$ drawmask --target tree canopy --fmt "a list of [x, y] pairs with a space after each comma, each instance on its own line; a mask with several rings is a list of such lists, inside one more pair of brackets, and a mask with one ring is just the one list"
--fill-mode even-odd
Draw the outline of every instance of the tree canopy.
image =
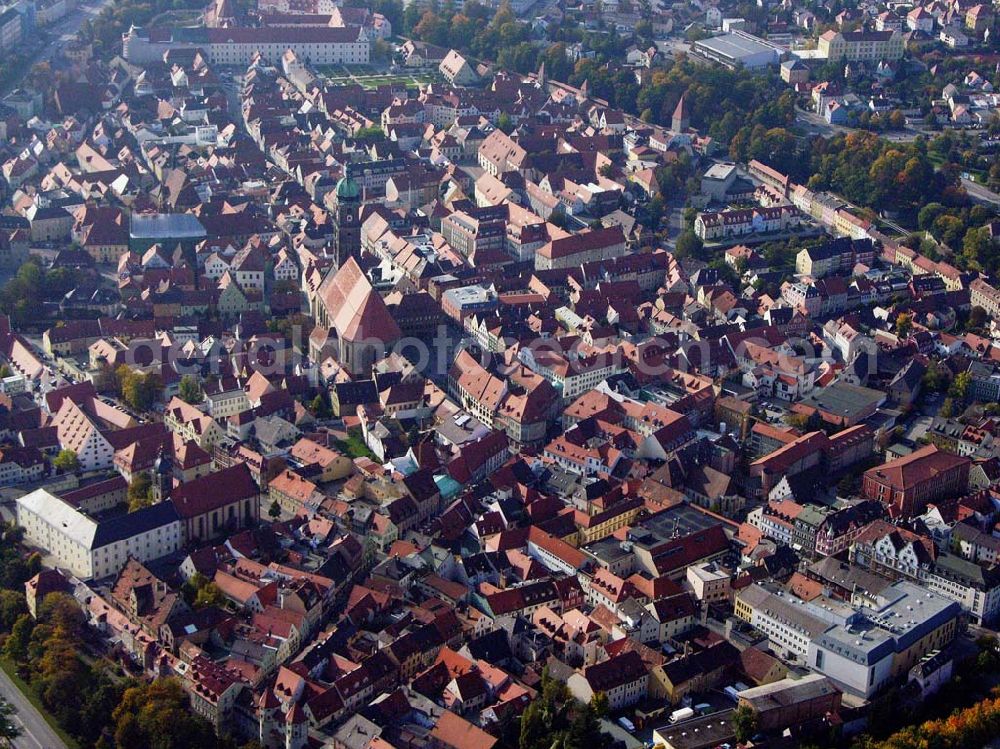
[[520, 749], [602, 749], [610, 745], [609, 737], [601, 732], [599, 720], [607, 714], [607, 698], [597, 693], [588, 705], [583, 705], [574, 699], [565, 685], [551, 677], [546, 670], [543, 674], [540, 694], [526, 709], [521, 718], [518, 745]]

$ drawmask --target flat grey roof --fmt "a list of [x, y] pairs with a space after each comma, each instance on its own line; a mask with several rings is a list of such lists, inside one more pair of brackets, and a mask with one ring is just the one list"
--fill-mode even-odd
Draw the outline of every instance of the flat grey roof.
[[784, 707], [831, 694], [839, 691], [834, 683], [824, 675], [813, 673], [797, 678], [787, 678], [768, 684], [741, 691], [738, 695], [740, 699], [749, 702], [757, 712], [763, 712]]
[[714, 527], [723, 523], [717, 518], [695, 509], [686, 502], [666, 509], [646, 518], [633, 528], [631, 534], [641, 545], [643, 533], [651, 533], [657, 536], [653, 543], [659, 543], [664, 539], [688, 535]]
[[712, 165], [703, 175], [704, 178], [720, 180], [725, 179], [736, 169], [735, 164], [721, 164], [717, 163]]
[[851, 415], [870, 407], [879, 405], [886, 400], [886, 395], [881, 391], [841, 382], [835, 382], [821, 390], [815, 390], [800, 401], [803, 405], [821, 408], [830, 413]]
[[195, 215], [184, 213], [166, 214], [132, 215], [130, 225], [130, 237], [134, 239], [155, 239], [202, 238], [207, 236], [206, 230]]
[[695, 42], [696, 46], [706, 48], [718, 54], [734, 60], [739, 60], [745, 57], [762, 53], [769, 53], [776, 56], [776, 50], [772, 47], [752, 39], [747, 36], [729, 33]]
[[729, 709], [673, 724], [664, 725], [653, 730], [669, 749], [701, 749], [730, 741], [735, 737], [735, 730], [732, 723], [734, 709]]

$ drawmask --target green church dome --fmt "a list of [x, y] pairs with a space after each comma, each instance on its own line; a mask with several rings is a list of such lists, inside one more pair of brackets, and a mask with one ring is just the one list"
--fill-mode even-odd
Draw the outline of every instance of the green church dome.
[[360, 196], [360, 189], [357, 183], [349, 176], [345, 176], [339, 180], [336, 186], [335, 191], [338, 201], [349, 200], [358, 200]]

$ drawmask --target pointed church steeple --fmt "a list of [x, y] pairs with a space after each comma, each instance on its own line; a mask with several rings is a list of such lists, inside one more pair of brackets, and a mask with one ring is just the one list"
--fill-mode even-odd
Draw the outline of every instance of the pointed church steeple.
[[680, 98], [673, 113], [672, 118], [671, 128], [674, 132], [679, 133], [685, 132], [689, 127], [689, 118], [688, 109], [685, 102], [686, 92]]

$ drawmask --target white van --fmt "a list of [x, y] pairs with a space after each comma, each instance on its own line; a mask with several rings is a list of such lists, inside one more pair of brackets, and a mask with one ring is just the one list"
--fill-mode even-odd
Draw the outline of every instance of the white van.
[[672, 712], [670, 716], [670, 723], [676, 723], [685, 720], [687, 720], [695, 716], [695, 710], [689, 706], [684, 708], [681, 708]]

